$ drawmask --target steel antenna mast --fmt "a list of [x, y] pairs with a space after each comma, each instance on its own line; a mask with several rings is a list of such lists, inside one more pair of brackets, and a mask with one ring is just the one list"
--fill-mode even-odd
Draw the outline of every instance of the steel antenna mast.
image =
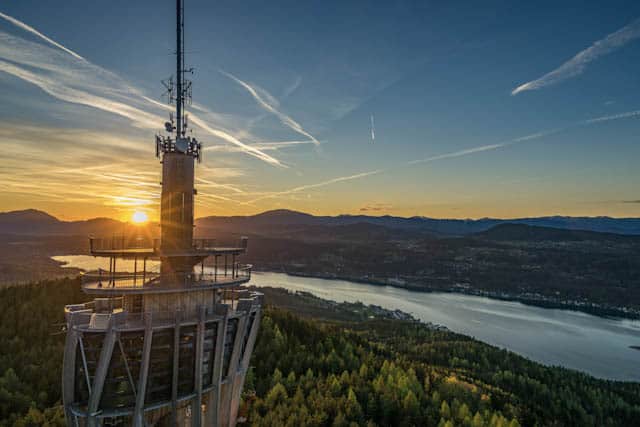
[[176, 0], [176, 30], [177, 34], [176, 69], [177, 90], [176, 103], [176, 117], [177, 121], [176, 126], [176, 137], [183, 137], [183, 111], [184, 95], [183, 91], [184, 75], [184, 45], [183, 36], [184, 24], [182, 0]]

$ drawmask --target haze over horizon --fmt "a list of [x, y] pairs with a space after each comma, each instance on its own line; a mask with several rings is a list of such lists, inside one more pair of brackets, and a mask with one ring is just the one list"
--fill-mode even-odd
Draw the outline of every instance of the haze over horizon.
[[[327, 2], [277, 7], [257, 2], [219, 4], [202, 0], [188, 0], [186, 16], [187, 65], [195, 67], [193, 78], [194, 104], [188, 109], [196, 137], [204, 144], [204, 162], [196, 167], [197, 217], [213, 215], [248, 215], [283, 208], [320, 215], [356, 214], [458, 218], [508, 218], [558, 215], [640, 217], [637, 133], [640, 129], [640, 3], [616, 1], [603, 5], [546, 2], [520, 5], [496, 1], [477, 6], [400, 1], [390, 4]], [[0, 6], [0, 87], [2, 91], [0, 141], [4, 154], [0, 177], [0, 212], [34, 207], [64, 220], [110, 217], [127, 220], [134, 211], [146, 211], [154, 221], [158, 214], [160, 169], [154, 154], [154, 135], [168, 118], [160, 81], [173, 73], [173, 2], [115, 2], [110, 6], [73, 0], [58, 4], [25, 0]]]

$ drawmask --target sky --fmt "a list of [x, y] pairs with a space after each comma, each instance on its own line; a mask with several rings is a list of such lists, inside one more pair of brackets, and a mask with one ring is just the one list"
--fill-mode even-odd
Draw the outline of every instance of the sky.
[[[204, 146], [203, 162], [196, 167], [197, 216], [253, 214], [272, 209], [293, 209], [321, 215], [354, 214], [436, 217], [440, 218], [523, 217], [552, 215], [640, 217], [640, 143], [640, 2], [388, 1], [232, 1], [186, 0], [186, 64], [193, 69], [193, 103], [187, 108], [193, 133]], [[167, 105], [162, 83], [175, 69], [175, 2], [171, 0], [54, 1], [6, 0], [0, 4], [0, 150], [0, 211], [36, 208], [66, 220], [105, 217], [127, 219], [138, 210], [158, 219], [160, 168], [153, 143], [172, 107]]]

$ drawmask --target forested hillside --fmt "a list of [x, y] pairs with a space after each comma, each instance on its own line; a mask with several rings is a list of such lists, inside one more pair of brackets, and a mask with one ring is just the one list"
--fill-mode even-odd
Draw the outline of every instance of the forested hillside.
[[253, 386], [256, 396], [249, 400], [248, 422], [253, 425], [328, 426], [369, 425], [390, 426], [550, 426], [618, 426], [633, 425], [640, 415], [640, 384], [603, 381], [567, 369], [546, 367], [511, 353], [454, 333], [436, 330], [414, 322], [385, 319], [354, 322], [321, 322], [305, 319], [280, 309], [269, 309], [266, 314], [254, 359], [253, 381], [244, 393], [250, 393]]
[[63, 411], [59, 405], [61, 390], [61, 378], [64, 338], [61, 327], [64, 320], [63, 308], [65, 304], [84, 301], [88, 297], [81, 292], [79, 280], [63, 279], [36, 284], [11, 287], [0, 290], [0, 426], [33, 426], [45, 424], [45, 420], [51, 425], [64, 425]]
[[[523, 425], [610, 426], [633, 425], [640, 417], [640, 384], [604, 381], [561, 368], [549, 368], [466, 337], [409, 320], [393, 320], [379, 310], [352, 304], [334, 304], [306, 295], [292, 295], [283, 290], [265, 289], [268, 306], [265, 312], [245, 391], [245, 401], [241, 410], [247, 425], [280, 426], [418, 425], [423, 426], [511, 426]], [[64, 420], [60, 400], [60, 382], [64, 336], [60, 333], [64, 304], [85, 300], [77, 280], [58, 280], [0, 290], [0, 426], [62, 426]]]

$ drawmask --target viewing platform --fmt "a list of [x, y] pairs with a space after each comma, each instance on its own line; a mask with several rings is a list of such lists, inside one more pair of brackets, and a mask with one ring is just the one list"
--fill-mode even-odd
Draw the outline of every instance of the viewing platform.
[[[210, 289], [220, 289], [238, 286], [250, 281], [252, 265], [236, 263], [236, 257], [246, 252], [249, 240], [243, 237], [238, 246], [217, 246], [215, 239], [194, 239], [191, 246], [178, 252], [171, 252], [161, 249], [160, 239], [135, 236], [115, 236], [110, 238], [90, 237], [90, 252], [92, 256], [109, 258], [109, 268], [86, 272], [82, 278], [82, 288], [87, 293], [97, 295], [166, 293], [196, 291]], [[147, 263], [148, 259], [155, 260], [165, 258], [192, 258], [188, 263], [194, 266], [190, 271], [175, 274], [167, 273], [160, 274], [157, 268], [149, 270]], [[125, 259], [124, 268], [118, 259]]]
[[[150, 320], [152, 327], [157, 328], [172, 326], [176, 324], [176, 311], [172, 310], [148, 312], [127, 310], [124, 303], [125, 297], [107, 297], [103, 298], [97, 298], [89, 302], [78, 304], [65, 305], [65, 316], [70, 326], [79, 331], [88, 332], [106, 331], [110, 326], [122, 331], [129, 331], [145, 329], [145, 317]], [[223, 316], [236, 317], [247, 311], [256, 305], [262, 305], [263, 293], [241, 289], [230, 289], [222, 292], [221, 297], [213, 306], [204, 307], [206, 320], [220, 320]], [[183, 314], [180, 318], [182, 322], [197, 322], [198, 315], [191, 316]]]
[[220, 289], [239, 286], [251, 280], [251, 272], [252, 266], [248, 264], [234, 264], [225, 268], [213, 267], [214, 272], [204, 272], [188, 274], [178, 280], [174, 277], [163, 282], [161, 274], [156, 272], [140, 271], [134, 273], [99, 270], [85, 273], [82, 277], [82, 287], [85, 293], [110, 295], [114, 294], [130, 294], [163, 293], [196, 291], [206, 289]]
[[92, 237], [89, 238], [90, 248], [90, 252], [92, 256], [109, 257], [131, 259], [158, 258], [162, 256], [193, 256], [197, 257], [206, 256], [224, 256], [229, 255], [236, 256], [246, 252], [248, 244], [248, 239], [244, 237], [240, 239], [240, 245], [236, 247], [232, 246], [216, 246], [216, 239], [193, 239], [193, 246], [185, 251], [175, 252], [163, 251], [161, 248], [160, 239], [155, 239], [139, 237], [115, 236], [110, 238]]

